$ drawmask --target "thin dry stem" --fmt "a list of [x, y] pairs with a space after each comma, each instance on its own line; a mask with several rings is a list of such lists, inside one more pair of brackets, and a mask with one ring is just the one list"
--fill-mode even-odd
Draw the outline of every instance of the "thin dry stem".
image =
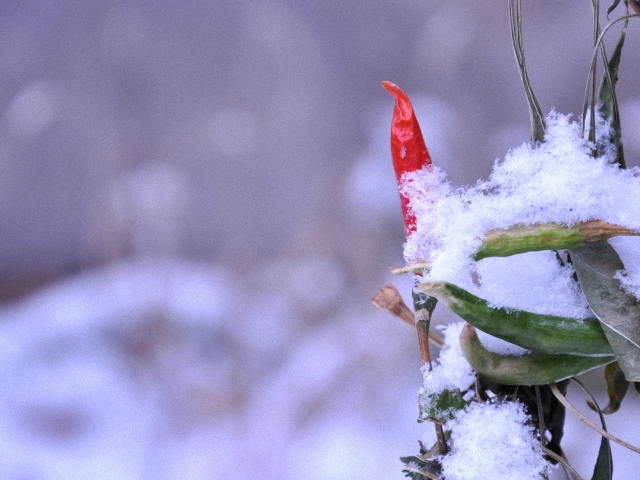
[[422, 363], [429, 365], [429, 370], [432, 370], [431, 357], [429, 346], [429, 326], [430, 320], [428, 311], [424, 309], [421, 309], [416, 312], [415, 319], [415, 326], [418, 334], [419, 346]]
[[387, 285], [379, 290], [375, 296], [372, 299], [373, 304], [378, 308], [399, 318], [411, 326], [415, 326], [415, 317], [413, 312], [404, 302], [401, 295], [395, 287], [391, 285]]
[[591, 243], [611, 238], [617, 236], [640, 236], [640, 232], [619, 225], [611, 224], [598, 220], [591, 220], [579, 224], [578, 227], [586, 243]]
[[409, 273], [420, 273], [426, 270], [431, 270], [431, 263], [424, 261], [417, 261], [417, 262], [406, 265], [402, 267], [396, 268], [390, 268], [391, 272], [396, 275], [403, 275]]
[[446, 455], [448, 452], [448, 448], [446, 443], [446, 439], [445, 439], [443, 426], [437, 423], [434, 423], [435, 429], [439, 451], [441, 455]]
[[[399, 318], [412, 327], [416, 328], [416, 322], [414, 314], [404, 302], [401, 295], [395, 287], [391, 285], [387, 285], [379, 290], [377, 294], [372, 299], [373, 304], [378, 308]], [[443, 347], [444, 343], [443, 339], [436, 333], [430, 330], [428, 337], [430, 342], [439, 348]]]
[[640, 449], [612, 435], [595, 424], [588, 419], [574, 407], [558, 389], [555, 383], [551, 383], [550, 386], [552, 392], [557, 399], [570, 411], [591, 428], [596, 431], [602, 436], [637, 453], [640, 453]]
[[434, 480], [439, 480], [437, 479], [441, 478], [431, 473], [412, 466], [410, 465], [405, 465], [403, 469], [403, 471], [411, 472], [420, 474]]
[[562, 464], [565, 468], [569, 470], [574, 477], [575, 480], [583, 480], [581, 476], [577, 472], [567, 461], [567, 460], [562, 457], [554, 452], [543, 446], [542, 450], [545, 454]]

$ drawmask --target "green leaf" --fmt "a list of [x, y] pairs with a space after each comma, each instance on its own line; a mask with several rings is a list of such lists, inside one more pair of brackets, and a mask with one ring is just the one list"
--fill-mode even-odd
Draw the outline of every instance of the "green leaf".
[[[437, 459], [440, 455], [440, 449], [437, 441], [431, 449], [427, 451], [420, 441], [420, 455], [401, 457], [400, 461], [404, 463], [403, 473], [409, 478], [416, 480], [428, 480], [432, 478], [437, 478], [441, 472], [441, 466]], [[449, 440], [451, 433], [450, 431], [444, 431], [443, 436], [445, 442]], [[435, 461], [432, 457], [436, 457]]]
[[591, 480], [611, 480], [613, 471], [613, 463], [610, 445], [610, 441], [606, 438], [602, 437], [599, 451], [592, 478]]
[[616, 235], [632, 234], [631, 230], [595, 221], [570, 226], [554, 223], [527, 225], [514, 225], [504, 229], [498, 229], [488, 232], [483, 239], [480, 247], [474, 256], [474, 260], [478, 261], [488, 257], [505, 257], [521, 253], [533, 251], [566, 249], [581, 246], [591, 241], [598, 241]]
[[600, 356], [611, 355], [613, 351], [610, 346], [598, 320], [591, 318], [580, 320], [549, 315], [542, 315], [520, 310], [490, 307], [488, 302], [453, 284], [445, 282], [425, 282], [417, 286], [426, 294], [437, 298], [448, 306], [450, 310], [474, 326], [489, 334], [524, 348], [547, 354], [567, 354], [585, 356]]
[[[609, 439], [603, 436], [601, 440], [601, 443], [592, 478], [591, 480], [611, 480], [613, 472], [613, 462]], [[591, 399], [590, 403], [598, 414], [602, 425], [602, 429], [606, 432], [606, 423], [602, 412], [595, 398], [591, 393], [581, 382], [576, 379], [572, 379]]]
[[438, 393], [430, 394], [426, 396], [421, 393], [419, 397], [419, 402], [420, 412], [418, 422], [433, 420], [440, 422], [445, 422], [453, 418], [458, 411], [466, 408], [466, 403], [461, 392], [457, 389], [452, 390], [444, 390]]
[[[529, 224], [531, 225], [518, 224], [502, 229], [495, 229], [486, 233], [478, 250], [472, 258], [476, 261], [489, 257], [506, 257], [526, 252], [546, 250], [560, 250], [573, 248], [619, 236], [640, 236], [640, 231], [630, 229], [622, 226], [610, 224], [599, 220], [591, 220], [577, 223], [570, 226], [556, 223]], [[393, 274], [420, 273], [431, 269], [431, 263], [423, 261], [419, 261], [400, 268], [392, 269]]]
[[[617, 153], [616, 161], [622, 168], [626, 168], [622, 139], [621, 126], [617, 98], [615, 91], [615, 87], [618, 80], [619, 67], [622, 49], [624, 45], [626, 34], [628, 20], [626, 20], [619, 39], [613, 54], [605, 67], [605, 74], [602, 80], [599, 95], [600, 112], [603, 118], [610, 121], [613, 133], [609, 141], [616, 147]], [[603, 147], [599, 146], [600, 153], [602, 153]], [[614, 5], [609, 11], [615, 7], [615, 3]]]
[[480, 374], [501, 385], [542, 385], [551, 383], [577, 375], [606, 364], [614, 360], [614, 356], [600, 357], [587, 357], [571, 355], [557, 355], [534, 352], [520, 356], [514, 356], [504, 355], [489, 351], [482, 345], [473, 326], [466, 324], [462, 331], [460, 338], [460, 343], [464, 356], [473, 368]]
[[620, 0], [614, 0], [614, 3], [608, 8], [607, 12], [607, 16], [617, 7], [620, 2]]
[[637, 300], [620, 289], [620, 282], [613, 278], [617, 271], [624, 269], [624, 265], [615, 251], [608, 242], [602, 241], [571, 250], [571, 258], [581, 286], [585, 294], [587, 301], [601, 323], [604, 332], [628, 381], [640, 381], [640, 305]]
[[[629, 384], [619, 366], [618, 362], [613, 362], [605, 367], [604, 373], [607, 384], [607, 391], [609, 399], [609, 404], [601, 412], [605, 414], [611, 414], [617, 412], [628, 390]], [[596, 410], [595, 405], [588, 402], [590, 407], [594, 410]]]
[[426, 459], [422, 456], [417, 456], [401, 457], [400, 460], [405, 464], [403, 471], [405, 477], [415, 480], [431, 480], [429, 479], [438, 477], [441, 471], [441, 467], [437, 461], [430, 460]]

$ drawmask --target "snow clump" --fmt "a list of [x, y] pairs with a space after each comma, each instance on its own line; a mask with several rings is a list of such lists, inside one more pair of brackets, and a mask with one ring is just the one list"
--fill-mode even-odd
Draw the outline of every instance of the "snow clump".
[[[436, 166], [405, 174], [401, 189], [408, 197], [417, 221], [417, 229], [407, 240], [403, 253], [407, 262], [425, 261], [431, 264], [430, 270], [424, 274], [424, 281], [448, 281], [488, 300], [495, 306], [526, 309], [533, 312], [578, 318], [588, 313], [586, 303], [571, 279], [572, 270], [559, 268], [557, 260], [549, 258], [549, 252], [533, 252], [504, 259], [486, 259], [476, 262], [472, 257], [481, 245], [484, 234], [495, 229], [505, 229], [512, 226], [554, 223], [570, 226], [580, 222], [598, 220], [640, 231], [640, 177], [640, 169], [619, 169], [612, 152], [596, 157], [592, 153], [593, 145], [581, 136], [580, 127], [567, 116], [552, 112], [546, 117], [547, 127], [545, 142], [537, 144], [526, 143], [508, 152], [503, 161], [496, 161], [490, 177], [472, 186], [456, 189], [451, 186], [444, 172]], [[531, 286], [519, 282], [518, 290], [504, 294], [513, 281], [493, 282], [489, 266], [497, 269], [497, 278], [511, 274], [511, 279], [536, 267], [536, 277], [540, 278], [542, 265], [556, 280]], [[640, 282], [626, 283], [640, 298]], [[540, 286], [545, 293], [541, 302]], [[534, 295], [526, 293], [533, 290], [539, 291]]]
[[[429, 402], [430, 397], [446, 390], [458, 390], [462, 392], [466, 391], [476, 381], [475, 372], [465, 358], [460, 347], [459, 337], [465, 322], [456, 322], [443, 327], [444, 339], [444, 345], [437, 360], [433, 364], [432, 370], [426, 365], [422, 368], [424, 384], [420, 391], [420, 397], [425, 402]], [[431, 405], [422, 405], [423, 408], [429, 409]]]
[[452, 451], [441, 459], [442, 469], [442, 476], [448, 480], [475, 480], [479, 478], [494, 478], [504, 480], [539, 480], [544, 472], [550, 465], [544, 460], [539, 442], [535, 437], [534, 427], [527, 423], [529, 418], [522, 405], [516, 402], [501, 402], [499, 403], [473, 403], [465, 410], [458, 412], [456, 418], [448, 422], [446, 428], [451, 430], [450, 446]]

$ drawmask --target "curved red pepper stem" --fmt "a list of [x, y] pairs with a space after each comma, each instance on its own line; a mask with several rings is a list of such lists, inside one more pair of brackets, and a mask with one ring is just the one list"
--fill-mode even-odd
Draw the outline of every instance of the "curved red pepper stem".
[[[403, 174], [421, 169], [426, 166], [432, 165], [432, 161], [424, 141], [423, 136], [412, 106], [408, 97], [401, 89], [391, 82], [385, 81], [381, 85], [394, 96], [395, 100], [391, 130], [391, 151], [397, 184], [400, 188], [401, 178]], [[405, 235], [407, 237], [416, 230], [416, 218], [409, 206], [409, 200], [404, 194], [400, 193], [402, 211], [404, 219]]]

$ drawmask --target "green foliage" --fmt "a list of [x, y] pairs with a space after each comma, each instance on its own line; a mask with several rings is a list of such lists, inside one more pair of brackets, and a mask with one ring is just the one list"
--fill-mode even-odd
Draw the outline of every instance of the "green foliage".
[[[601, 412], [605, 414], [611, 414], [617, 412], [627, 392], [630, 383], [626, 379], [623, 372], [619, 366], [618, 362], [613, 362], [605, 367], [604, 373], [607, 386], [607, 391], [609, 399], [609, 404]], [[594, 404], [588, 402], [589, 406], [594, 410], [597, 410]]]
[[401, 457], [400, 459], [405, 465], [403, 472], [405, 476], [414, 480], [428, 480], [431, 478], [436, 478], [440, 473], [441, 469], [439, 464], [437, 461], [424, 459], [422, 456], [411, 456], [407, 457]]
[[421, 394], [419, 397], [419, 404], [420, 410], [418, 422], [429, 421], [434, 421], [443, 423], [455, 417], [455, 414], [466, 407], [467, 403], [464, 399], [462, 393], [457, 389], [450, 390], [446, 389], [441, 392], [427, 395]]
[[[601, 411], [594, 398], [589, 404], [600, 416], [603, 436], [591, 480], [612, 480], [613, 465], [609, 438], [622, 443], [607, 432], [603, 415], [618, 411], [631, 382], [640, 394], [640, 304], [635, 297], [624, 292], [615, 275], [625, 267], [606, 239], [613, 236], [638, 234], [597, 220], [569, 226], [551, 223], [542, 225], [515, 225], [488, 233], [472, 259], [477, 260], [493, 256], [506, 256], [540, 250], [569, 250], [569, 260], [574, 266], [577, 280], [596, 318], [577, 320], [505, 308], [492, 308], [487, 301], [455, 285], [444, 282], [425, 282], [418, 285], [423, 303], [429, 298], [429, 321], [436, 299], [467, 322], [460, 336], [460, 344], [465, 357], [478, 374], [474, 401], [520, 401], [526, 405], [546, 453], [564, 463], [560, 443], [564, 432], [565, 406], [579, 415], [564, 398], [568, 379], [594, 368], [606, 365], [604, 372], [609, 400], [607, 407]], [[592, 0], [594, 15], [594, 47], [583, 111], [583, 131], [588, 128], [588, 138], [594, 144], [593, 157], [614, 151], [619, 168], [625, 168], [622, 134], [616, 91], [628, 20], [636, 15], [623, 15], [601, 30], [599, 23], [599, 0]], [[522, 33], [521, 0], [509, 0], [510, 23], [513, 46], [530, 113], [532, 142], [544, 142], [546, 125], [537, 99], [530, 84], [525, 60]], [[467, 405], [460, 390], [446, 390], [437, 394], [421, 395], [419, 421], [434, 421], [446, 433], [446, 423]], [[406, 476], [417, 480], [439, 478], [440, 471], [437, 460], [445, 442], [440, 436], [439, 441], [429, 452], [421, 451], [421, 455], [403, 458]], [[518, 356], [491, 352], [481, 344], [475, 328], [529, 350], [526, 354]], [[608, 57], [602, 41], [609, 28], [618, 22], [625, 22], [612, 55]], [[596, 130], [596, 111], [611, 127], [611, 135], [601, 135]], [[426, 261], [400, 269], [396, 273], [419, 272], [431, 267]], [[602, 60], [604, 71], [596, 101], [596, 68], [598, 57]], [[607, 12], [607, 16], [620, 4], [620, 0], [614, 0]], [[551, 433], [550, 442], [546, 442], [546, 431]], [[638, 1], [631, 5], [639, 13]], [[417, 303], [416, 309], [427, 308]]]
[[472, 325], [489, 334], [524, 348], [547, 354], [569, 354], [583, 356], [610, 356], [613, 352], [597, 319], [590, 318], [579, 320], [549, 315], [543, 315], [515, 309], [493, 308], [484, 300], [455, 285], [443, 282], [420, 283], [419, 288], [424, 292], [437, 298], [452, 311]]
[[588, 357], [572, 355], [558, 355], [533, 352], [519, 356], [501, 354], [489, 351], [481, 343], [474, 328], [468, 323], [463, 330], [460, 339], [462, 350], [466, 358], [474, 369], [482, 375], [499, 384], [508, 385], [544, 385], [575, 376], [611, 362], [616, 358], [612, 356]]
[[[622, 138], [621, 124], [620, 119], [617, 98], [615, 94], [615, 86], [617, 82], [622, 49], [624, 45], [628, 20], [626, 20], [618, 42], [605, 70], [605, 74], [602, 80], [599, 95], [599, 110], [602, 117], [610, 121], [613, 132], [611, 136], [607, 141], [613, 144], [617, 152], [617, 161], [621, 168], [626, 168]], [[598, 145], [599, 154], [603, 153], [606, 146]], [[608, 14], [615, 6], [615, 5], [610, 8]]]
[[598, 455], [592, 478], [592, 480], [611, 480], [613, 471], [613, 463], [610, 446], [608, 438], [602, 437]]
[[599, 242], [594, 244], [571, 250], [571, 257], [581, 286], [590, 306], [600, 321], [605, 334], [628, 381], [640, 381], [640, 303], [632, 296], [621, 290], [619, 281], [614, 278], [617, 271], [625, 268], [615, 250], [606, 242]]

